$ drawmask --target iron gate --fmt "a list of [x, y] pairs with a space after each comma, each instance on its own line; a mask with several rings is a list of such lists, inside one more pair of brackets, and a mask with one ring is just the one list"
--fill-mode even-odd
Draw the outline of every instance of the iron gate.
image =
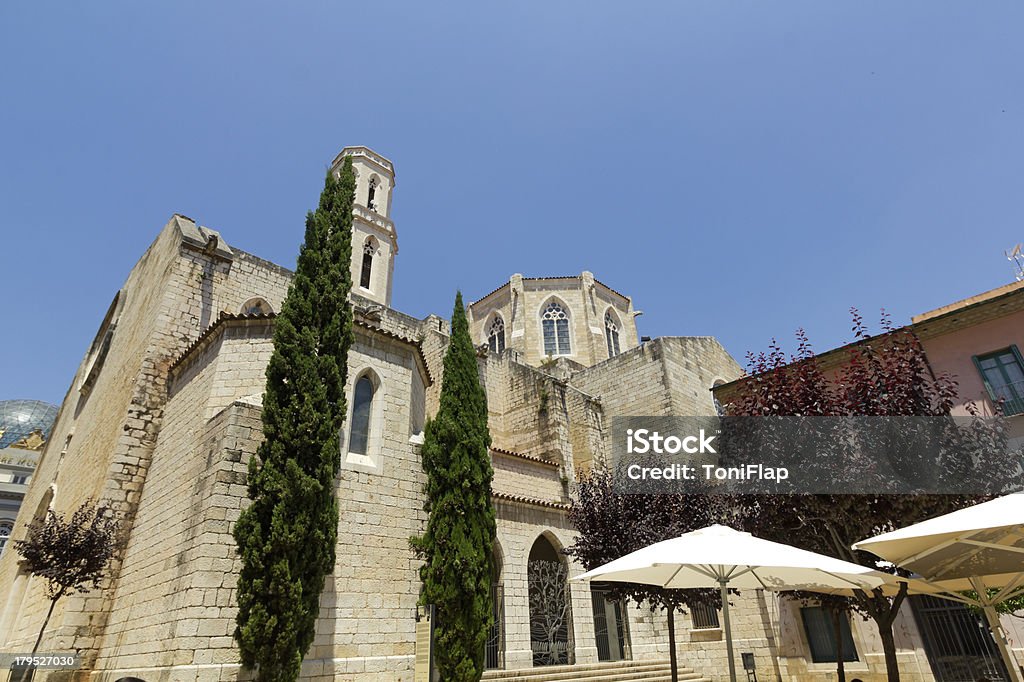
[[1009, 680], [997, 646], [983, 617], [960, 603], [927, 595], [909, 596], [915, 618], [919, 627], [928, 659], [937, 682], [975, 682], [982, 679], [995, 680]]

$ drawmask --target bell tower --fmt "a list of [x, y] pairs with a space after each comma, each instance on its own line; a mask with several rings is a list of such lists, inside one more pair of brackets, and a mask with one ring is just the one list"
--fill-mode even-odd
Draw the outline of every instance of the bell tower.
[[353, 210], [353, 229], [351, 270], [354, 294], [389, 307], [391, 300], [394, 259], [398, 251], [397, 234], [390, 217], [392, 194], [395, 184], [393, 162], [365, 146], [350, 146], [343, 149], [332, 162], [331, 171], [337, 173], [346, 157], [350, 157], [356, 178], [355, 198]]

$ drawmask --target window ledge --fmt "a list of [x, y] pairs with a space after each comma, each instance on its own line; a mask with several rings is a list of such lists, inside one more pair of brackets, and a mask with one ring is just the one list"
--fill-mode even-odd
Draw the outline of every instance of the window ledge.
[[[836, 662], [814, 662], [808, 661], [807, 666], [808, 673], [827, 672], [835, 673], [836, 668]], [[844, 662], [844, 669], [847, 673], [852, 672], [869, 672], [869, 667], [866, 662], [859, 660], [854, 661], [848, 661]]]
[[724, 640], [724, 631], [720, 626], [719, 628], [708, 628], [690, 629], [690, 641], [695, 642], [715, 642]]
[[380, 473], [380, 467], [375, 458], [368, 455], [356, 453], [347, 452], [342, 465], [342, 469], [352, 470], [367, 473]]

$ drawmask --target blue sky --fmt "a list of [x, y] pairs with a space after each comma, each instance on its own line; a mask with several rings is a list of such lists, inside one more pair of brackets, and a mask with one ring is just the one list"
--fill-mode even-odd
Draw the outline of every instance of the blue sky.
[[4, 3], [0, 11], [0, 200], [6, 325], [0, 337], [0, 399], [25, 397], [60, 402], [114, 292], [171, 214], [178, 211], [221, 231], [230, 244], [290, 267], [298, 250], [305, 212], [315, 205], [326, 166], [343, 145], [366, 144], [394, 160], [398, 174], [393, 213], [400, 236], [393, 304], [409, 314], [448, 313], [456, 287], [474, 300], [518, 272], [531, 276], [575, 274], [585, 269], [634, 299], [643, 335], [715, 335], [737, 359], [804, 326], [820, 351], [850, 340], [848, 308], [857, 305], [872, 321], [883, 306], [898, 320], [1013, 280], [1003, 250], [1024, 239], [1024, 40], [1024, 5], [1018, 2], [740, 2], [681, 0], [670, 2], [219, 2]]

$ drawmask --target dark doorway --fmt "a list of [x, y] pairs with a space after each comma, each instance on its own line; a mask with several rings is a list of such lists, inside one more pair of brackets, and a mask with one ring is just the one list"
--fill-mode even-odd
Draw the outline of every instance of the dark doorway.
[[628, 628], [622, 601], [608, 597], [608, 586], [600, 583], [591, 583], [591, 595], [598, 657], [600, 661], [619, 661], [630, 659]]
[[983, 616], [972, 611], [960, 603], [925, 595], [916, 595], [909, 598], [916, 621], [919, 627], [930, 665], [937, 682], [976, 682], [980, 680], [1008, 680], [997, 646]]

